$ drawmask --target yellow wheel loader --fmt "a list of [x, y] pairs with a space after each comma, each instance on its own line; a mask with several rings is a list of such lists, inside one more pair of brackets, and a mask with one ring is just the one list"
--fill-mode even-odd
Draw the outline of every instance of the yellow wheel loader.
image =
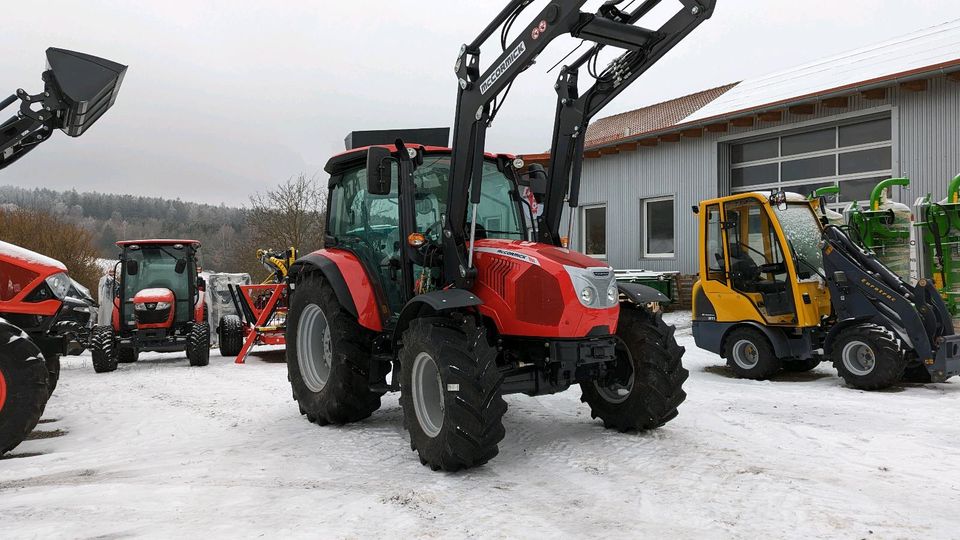
[[694, 209], [700, 221], [699, 279], [693, 290], [693, 333], [698, 347], [719, 354], [739, 377], [763, 380], [782, 371], [809, 371], [822, 361], [831, 361], [848, 385], [867, 390], [886, 388], [904, 379], [939, 382], [960, 373], [960, 336], [955, 335], [945, 303], [928, 280], [911, 286], [881, 263], [874, 253], [852, 242], [844, 227], [828, 224], [822, 199], [809, 200], [800, 195], [783, 192], [746, 193], [704, 201]]

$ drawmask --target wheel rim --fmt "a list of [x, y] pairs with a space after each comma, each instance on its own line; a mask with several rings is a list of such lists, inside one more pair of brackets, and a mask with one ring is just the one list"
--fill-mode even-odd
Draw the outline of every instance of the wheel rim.
[[437, 365], [433, 358], [427, 352], [420, 352], [414, 360], [412, 382], [412, 395], [416, 417], [421, 428], [426, 435], [432, 438], [439, 434], [443, 426], [444, 414], [443, 386]]
[[755, 368], [759, 362], [759, 351], [754, 343], [748, 340], [744, 339], [736, 342], [733, 348], [733, 360], [741, 368], [748, 370]]
[[[619, 404], [625, 402], [630, 396], [633, 390], [635, 382], [635, 374], [632, 368], [631, 362], [631, 372], [625, 385], [617, 382], [611, 385], [602, 387], [595, 382], [594, 385], [599, 395], [606, 401], [613, 404]], [[629, 357], [623, 356], [623, 351], [618, 351], [621, 360], [629, 361]]]
[[845, 368], [852, 373], [859, 376], [864, 376], [870, 374], [874, 369], [876, 365], [876, 356], [872, 348], [867, 344], [861, 341], [851, 341], [845, 345], [842, 351], [842, 359]]
[[1, 369], [0, 371], [0, 410], [1, 412], [4, 408], [7, 396], [7, 390], [5, 377]]
[[298, 326], [297, 344], [298, 362], [302, 379], [307, 388], [313, 392], [320, 392], [326, 384], [330, 374], [333, 354], [330, 328], [324, 313], [320, 307], [314, 304], [309, 304], [303, 311]]

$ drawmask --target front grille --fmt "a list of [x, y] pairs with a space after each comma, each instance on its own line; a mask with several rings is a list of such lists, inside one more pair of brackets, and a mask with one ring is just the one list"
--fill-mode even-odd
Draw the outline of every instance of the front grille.
[[564, 308], [561, 290], [557, 279], [551, 274], [538, 266], [530, 266], [516, 281], [517, 304], [516, 308], [517, 318], [524, 322], [541, 325], [552, 326], [559, 324]]
[[518, 267], [517, 263], [501, 258], [488, 257], [489, 262], [480, 267], [480, 281], [496, 292], [501, 298], [506, 299], [506, 288], [507, 278], [510, 273]]
[[170, 313], [170, 308], [162, 310], [154, 310], [136, 311], [137, 319], [138, 324], [158, 324], [165, 323], [169, 317]]

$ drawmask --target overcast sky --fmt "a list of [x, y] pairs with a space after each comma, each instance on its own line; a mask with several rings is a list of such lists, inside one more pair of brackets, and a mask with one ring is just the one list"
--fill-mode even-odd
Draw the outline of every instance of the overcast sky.
[[[343, 150], [343, 138], [352, 130], [452, 125], [456, 94], [453, 66], [460, 44], [471, 40], [503, 6], [506, 0], [339, 1], [321, 0], [143, 0], [35, 0], [4, 3], [0, 39], [0, 93], [8, 94], [21, 87], [32, 93], [40, 91], [45, 47], [56, 46], [101, 56], [130, 66], [115, 107], [79, 140], [59, 133], [26, 158], [0, 172], [0, 184], [142, 194], [234, 205], [245, 203], [250, 195], [298, 173], [319, 174], [328, 157]], [[769, 73], [955, 19], [956, 0], [719, 0], [715, 15], [600, 114], [613, 114], [718, 85]], [[555, 102], [554, 73], [545, 71], [579, 42], [566, 38], [555, 42], [517, 83], [488, 136], [487, 148], [496, 152], [539, 152], [548, 147]], [[647, 26], [656, 26], [679, 7], [678, 0], [665, 0]], [[511, 40], [547, 2], [540, 0], [518, 19]], [[489, 64], [500, 50], [487, 48], [482, 60]], [[603, 1], [592, 0], [584, 10], [593, 12]]]

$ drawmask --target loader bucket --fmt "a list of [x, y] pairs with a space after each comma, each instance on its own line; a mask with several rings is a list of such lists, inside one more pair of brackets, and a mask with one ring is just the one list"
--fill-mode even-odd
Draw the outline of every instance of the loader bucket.
[[56, 48], [48, 48], [46, 52], [48, 69], [44, 74], [45, 82], [58, 88], [67, 107], [60, 127], [68, 136], [77, 137], [81, 135], [112, 106], [115, 101], [127, 67], [105, 59], [77, 52]]

